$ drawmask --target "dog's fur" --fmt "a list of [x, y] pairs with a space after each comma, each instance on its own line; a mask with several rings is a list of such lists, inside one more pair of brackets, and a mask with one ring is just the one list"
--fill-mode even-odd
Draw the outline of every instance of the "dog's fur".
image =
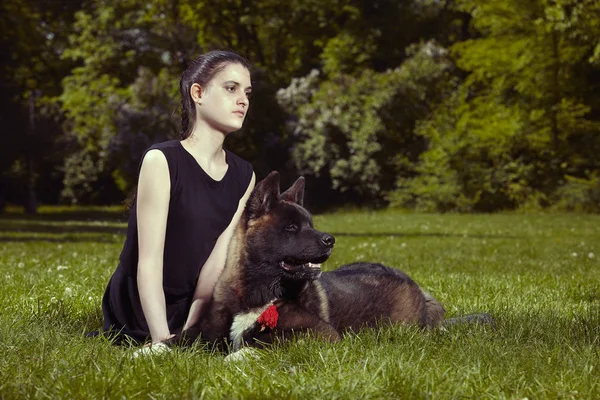
[[[335, 241], [333, 236], [314, 229], [311, 216], [303, 207], [304, 179], [300, 178], [282, 195], [279, 191], [279, 175], [273, 171], [253, 191], [230, 244], [225, 268], [218, 280], [208, 310], [198, 323], [171, 340], [170, 343], [190, 343], [197, 339], [220, 345], [229, 344], [236, 350], [245, 345], [258, 345], [271, 342], [276, 337], [308, 331], [335, 342], [346, 329], [356, 331], [365, 326], [375, 326], [383, 321], [412, 324], [424, 327], [435, 327], [444, 323], [444, 308], [402, 271], [379, 264], [356, 263], [343, 266], [335, 271], [321, 273], [320, 264], [329, 258]], [[274, 327], [259, 322], [259, 317], [268, 310], [272, 311], [276, 307], [278, 318]], [[478, 321], [486, 322], [487, 316], [471, 317]]]

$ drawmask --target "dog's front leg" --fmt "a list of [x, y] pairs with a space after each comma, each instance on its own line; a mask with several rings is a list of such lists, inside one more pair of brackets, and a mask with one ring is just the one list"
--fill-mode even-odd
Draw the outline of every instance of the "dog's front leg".
[[270, 327], [263, 326], [259, 323], [255, 322], [251, 329], [245, 330], [241, 336], [232, 339], [232, 348], [234, 352], [239, 350], [244, 346], [256, 347], [260, 348], [273, 343], [277, 338], [285, 340], [292, 338], [300, 334], [312, 334], [319, 338], [333, 342], [340, 340], [341, 336], [334, 327], [308, 311], [295, 307], [287, 307], [285, 306], [280, 308], [279, 317], [275, 327]]
[[288, 310], [282, 309], [278, 323], [276, 328], [280, 336], [284, 337], [292, 336], [298, 333], [308, 332], [313, 333], [319, 338], [333, 342], [341, 340], [341, 335], [333, 326], [309, 311], [295, 307], [289, 307], [293, 309]]

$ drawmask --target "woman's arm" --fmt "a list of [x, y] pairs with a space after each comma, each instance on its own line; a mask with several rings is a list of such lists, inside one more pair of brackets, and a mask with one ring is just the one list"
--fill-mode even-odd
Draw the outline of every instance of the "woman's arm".
[[253, 174], [251, 181], [245, 193], [239, 202], [237, 210], [227, 228], [220, 235], [210, 255], [201, 270], [197, 283], [188, 317], [183, 329], [184, 330], [194, 325], [198, 320], [204, 311], [204, 306], [209, 302], [217, 280], [225, 265], [228, 246], [238, 223], [244, 210], [246, 203], [255, 185], [255, 175]]
[[158, 150], [149, 150], [142, 161], [137, 191], [137, 220], [139, 255], [137, 274], [137, 281], [141, 305], [149, 328], [153, 344], [171, 337], [167, 322], [164, 290], [162, 285], [163, 281], [163, 263], [166, 228], [170, 197], [170, 178], [167, 160], [163, 153]]

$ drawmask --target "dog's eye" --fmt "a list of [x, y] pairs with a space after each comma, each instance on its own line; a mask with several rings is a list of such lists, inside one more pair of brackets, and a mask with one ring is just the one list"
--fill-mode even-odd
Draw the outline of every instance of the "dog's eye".
[[285, 230], [289, 232], [294, 232], [298, 230], [298, 226], [294, 223], [289, 223], [291, 224], [286, 225]]

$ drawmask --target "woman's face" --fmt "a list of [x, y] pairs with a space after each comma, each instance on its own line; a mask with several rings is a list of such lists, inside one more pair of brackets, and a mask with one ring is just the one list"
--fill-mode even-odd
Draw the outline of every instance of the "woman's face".
[[201, 104], [197, 108], [197, 114], [199, 118], [212, 127], [226, 133], [236, 131], [241, 128], [248, 110], [251, 87], [250, 74], [247, 68], [240, 64], [236, 63], [229, 63], [221, 71], [216, 74], [206, 87], [202, 91], [200, 100]]

